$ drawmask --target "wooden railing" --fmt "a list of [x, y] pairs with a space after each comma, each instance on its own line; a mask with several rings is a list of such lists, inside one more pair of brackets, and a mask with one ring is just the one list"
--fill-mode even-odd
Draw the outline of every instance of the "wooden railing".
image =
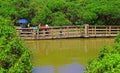
[[15, 29], [17, 30], [20, 37], [20, 38], [27, 39], [47, 39], [62, 38], [76, 37], [80, 37], [83, 36], [84, 32], [84, 28], [83, 28], [76, 26], [67, 26], [63, 27], [55, 27], [43, 28], [36, 30], [33, 29], [33, 27], [29, 28], [19, 28]]
[[89, 31], [88, 36], [91, 37], [102, 37], [106, 36], [107, 37], [113, 37], [117, 36], [117, 35], [120, 31], [120, 26], [89, 26]]
[[33, 29], [33, 27], [29, 28], [16, 28], [17, 31], [20, 37], [20, 38], [25, 39], [48, 39], [61, 38], [65, 38], [80, 37], [110, 37], [114, 36], [113, 37], [117, 35], [120, 30], [120, 26], [93, 26], [85, 25], [84, 27], [78, 26], [61, 26], [55, 27], [43, 28], [36, 30]]

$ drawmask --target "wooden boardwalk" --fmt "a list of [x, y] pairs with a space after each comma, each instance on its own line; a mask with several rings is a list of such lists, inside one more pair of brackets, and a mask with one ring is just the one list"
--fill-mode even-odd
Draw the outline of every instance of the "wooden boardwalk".
[[18, 28], [20, 27], [16, 28], [16, 29], [20, 38], [23, 39], [49, 39], [64, 38], [69, 38], [84, 37], [114, 37], [118, 34], [120, 30], [120, 26], [93, 26], [85, 25], [84, 27], [76, 26], [59, 26], [55, 27], [54, 25], [54, 27], [50, 27], [46, 29], [47, 28], [42, 28], [39, 30], [34, 30], [33, 27], [29, 28]]

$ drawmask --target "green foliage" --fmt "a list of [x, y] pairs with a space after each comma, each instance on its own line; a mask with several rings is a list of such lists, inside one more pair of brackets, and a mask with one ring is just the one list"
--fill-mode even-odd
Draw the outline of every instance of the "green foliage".
[[[4, 17], [9, 17], [15, 24], [15, 26], [18, 22], [16, 21], [21, 18], [25, 18], [34, 25], [35, 24], [43, 23], [41, 24], [43, 25], [47, 23], [50, 25], [82, 25], [88, 23], [86, 24], [97, 25], [119, 25], [120, 23], [120, 1], [118, 0], [33, 0], [12, 0], [14, 1], [8, 0], [6, 1], [0, 0], [0, 15], [2, 15]], [[57, 17], [56, 15], [57, 13]], [[58, 15], [59, 14], [61, 15]]]
[[115, 39], [115, 43], [120, 43], [120, 32]]
[[120, 54], [108, 54], [104, 56], [101, 60], [97, 59], [93, 61], [92, 62], [88, 67], [86, 71], [86, 73], [119, 73], [120, 71]]
[[11, 23], [8, 22], [11, 21], [0, 16], [0, 22], [1, 20], [0, 27], [0, 73], [31, 73], [32, 67], [30, 58], [30, 54], [28, 50], [29, 49], [27, 49], [23, 47], [25, 45], [21, 44], [24, 42], [23, 41], [19, 39], [16, 35], [17, 35], [16, 32], [15, 28], [13, 27]]
[[100, 49], [100, 52], [97, 58], [93, 59], [88, 66], [85, 72], [86, 73], [119, 73], [120, 71], [120, 42], [119, 44], [120, 40], [119, 41], [120, 37], [120, 33], [115, 39], [115, 43], [113, 45], [109, 46], [104, 46], [104, 47]]
[[64, 17], [66, 16], [60, 12], [55, 12], [55, 13], [51, 15], [51, 17], [52, 25], [56, 26], [63, 25], [70, 25], [72, 23]]

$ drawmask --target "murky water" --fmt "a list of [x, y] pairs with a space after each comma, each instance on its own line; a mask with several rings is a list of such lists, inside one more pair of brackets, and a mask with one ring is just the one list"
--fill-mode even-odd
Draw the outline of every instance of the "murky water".
[[87, 67], [88, 62], [95, 57], [97, 57], [98, 51], [101, 47], [106, 45], [110, 45], [114, 42], [114, 38], [89, 38], [85, 39], [82, 38], [78, 39], [64, 39], [48, 40], [38, 40], [26, 41], [26, 47], [27, 47], [31, 50], [32, 56], [32, 61], [34, 66], [33, 73], [83, 73], [83, 71], [85, 67], [86, 65]]

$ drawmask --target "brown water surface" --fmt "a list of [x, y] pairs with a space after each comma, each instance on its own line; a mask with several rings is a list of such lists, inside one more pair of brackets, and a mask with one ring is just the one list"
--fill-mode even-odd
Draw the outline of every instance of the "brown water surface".
[[[47, 67], [47, 68], [44, 68], [45, 71], [47, 70], [48, 66], [51, 67], [49, 68], [54, 70], [48, 73], [70, 73], [70, 72], [62, 72], [65, 70], [61, 70], [62, 68], [60, 67], [67, 66], [65, 67], [72, 65], [73, 68], [74, 65], [78, 67], [77, 65], [80, 64], [82, 66], [87, 66], [88, 62], [95, 57], [97, 57], [98, 53], [98, 50], [102, 47], [106, 45], [110, 45], [114, 42], [114, 38], [82, 38], [78, 39], [64, 39], [48, 40], [32, 40], [28, 41], [27, 39], [26, 43], [27, 45], [25, 46], [31, 50], [32, 57], [32, 61], [35, 68], [40, 67], [39, 69], [43, 67]], [[47, 72], [40, 72], [41, 70], [38, 72], [33, 72], [36, 73], [47, 73]], [[64, 67], [63, 69], [65, 69]], [[80, 73], [79, 71], [78, 73]], [[71, 72], [72, 73], [72, 70]]]

